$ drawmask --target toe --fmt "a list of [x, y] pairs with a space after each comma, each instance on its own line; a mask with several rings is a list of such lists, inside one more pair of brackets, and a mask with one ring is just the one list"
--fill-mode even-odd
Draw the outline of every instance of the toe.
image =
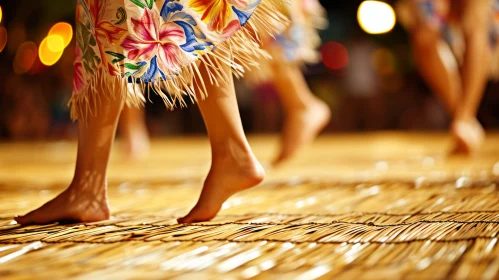
[[25, 219], [24, 216], [17, 216], [13, 218], [15, 219], [14, 220], [19, 224], [23, 224], [25, 223]]
[[214, 213], [208, 212], [202, 209], [202, 207], [196, 206], [191, 210], [189, 214], [188, 214], [184, 217], [177, 220], [180, 224], [187, 224], [199, 222], [203, 222], [208, 221], [214, 218], [217, 212]]
[[29, 214], [22, 216], [18, 216], [13, 219], [19, 224], [23, 225], [27, 225], [33, 223], [33, 220], [31, 218], [30, 212]]
[[188, 214], [181, 218], [177, 219], [177, 222], [180, 224], [188, 224], [193, 222], [192, 216], [193, 218], [193, 213], [195, 210], [195, 208], [193, 208]]
[[194, 223], [195, 221], [194, 217], [192, 213], [192, 210], [191, 213], [190, 213], [185, 216], [181, 218], [177, 219], [177, 222], [180, 224], [187, 224]]
[[17, 222], [23, 225], [40, 224], [45, 224], [53, 221], [55, 219], [53, 219], [49, 216], [47, 216], [47, 212], [40, 209], [36, 209], [23, 216], [17, 217], [15, 218], [16, 222]]

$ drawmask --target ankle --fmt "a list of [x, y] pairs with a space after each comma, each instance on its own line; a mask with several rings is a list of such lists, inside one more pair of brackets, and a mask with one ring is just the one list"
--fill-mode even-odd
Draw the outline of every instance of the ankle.
[[107, 181], [107, 177], [91, 176], [85, 176], [75, 175], [70, 185], [67, 190], [72, 192], [83, 193], [93, 193], [102, 195], [103, 194], [107, 195], [107, 187], [108, 183]]
[[254, 157], [252, 151], [247, 142], [243, 141], [232, 141], [229, 139], [228, 141], [220, 142], [212, 144], [212, 162], [218, 162], [233, 161], [237, 162], [241, 161], [245, 161], [250, 158]]
[[454, 117], [454, 121], [471, 121], [476, 119], [476, 112], [474, 112], [471, 110], [467, 108], [456, 108], [455, 111]]
[[293, 114], [303, 112], [308, 112], [312, 110], [316, 110], [318, 107], [322, 107], [326, 108], [327, 107], [322, 100], [319, 99], [314, 96], [306, 100], [306, 101], [291, 105], [287, 106], [286, 105], [285, 112], [287, 114]]

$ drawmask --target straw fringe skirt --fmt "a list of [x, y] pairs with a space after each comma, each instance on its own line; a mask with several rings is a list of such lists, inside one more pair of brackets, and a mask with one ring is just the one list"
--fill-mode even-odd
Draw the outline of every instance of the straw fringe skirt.
[[[109, 98], [116, 100], [124, 100], [130, 105], [138, 106], [143, 104], [146, 99], [143, 94], [145, 88], [149, 88], [163, 99], [167, 108], [186, 105], [186, 99], [195, 102], [198, 96], [207, 97], [205, 83], [226, 83], [229, 78], [223, 69], [223, 64], [229, 66], [236, 77], [241, 77], [248, 68], [257, 67], [259, 59], [270, 59], [269, 55], [262, 47], [262, 38], [267, 38], [284, 31], [289, 21], [288, 16], [280, 12], [278, 7], [294, 0], [77, 0], [76, 27], [76, 49], [74, 87], [70, 105], [72, 119], [79, 119], [95, 113], [94, 101]], [[203, 81], [199, 69], [200, 63], [204, 63], [209, 73], [209, 81]]]
[[474, 21], [481, 20], [485, 17], [489, 22], [489, 43], [491, 54], [489, 65], [489, 75], [491, 79], [499, 80], [499, 0], [400, 0], [397, 6], [397, 12], [401, 22], [407, 30], [411, 30], [416, 25], [424, 24], [441, 32], [443, 37], [450, 46], [460, 64], [463, 59], [465, 46], [463, 36], [464, 31], [473, 32], [472, 27]]

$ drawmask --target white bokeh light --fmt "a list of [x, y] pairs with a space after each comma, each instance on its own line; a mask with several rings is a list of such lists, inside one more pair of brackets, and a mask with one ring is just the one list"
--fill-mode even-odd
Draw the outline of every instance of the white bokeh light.
[[368, 0], [361, 3], [358, 10], [357, 17], [359, 24], [364, 31], [370, 34], [381, 34], [386, 33], [392, 30], [395, 25], [396, 21], [396, 16], [394, 11], [392, 7], [388, 4], [384, 2]]

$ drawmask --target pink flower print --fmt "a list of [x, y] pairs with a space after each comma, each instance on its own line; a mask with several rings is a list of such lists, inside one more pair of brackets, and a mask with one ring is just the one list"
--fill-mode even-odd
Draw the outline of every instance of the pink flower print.
[[179, 71], [182, 65], [184, 54], [180, 46], [186, 43], [186, 37], [183, 29], [178, 25], [172, 22], [164, 23], [160, 25], [160, 18], [155, 12], [145, 8], [143, 16], [139, 19], [132, 18], [133, 30], [125, 39], [121, 45], [126, 50], [128, 59], [136, 61], [150, 61], [154, 56], [158, 55], [158, 64], [161, 70], [167, 73], [175, 73]]

